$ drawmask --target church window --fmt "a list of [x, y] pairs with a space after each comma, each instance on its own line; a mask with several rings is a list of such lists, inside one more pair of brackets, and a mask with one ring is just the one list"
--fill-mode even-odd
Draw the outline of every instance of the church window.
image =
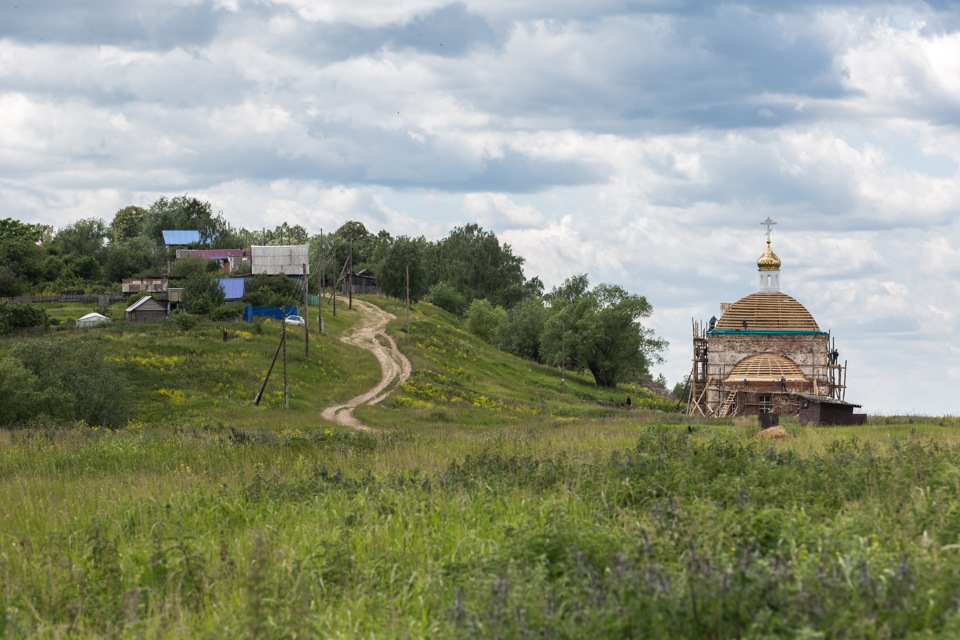
[[772, 413], [772, 403], [770, 395], [760, 395], [759, 398], [759, 413]]

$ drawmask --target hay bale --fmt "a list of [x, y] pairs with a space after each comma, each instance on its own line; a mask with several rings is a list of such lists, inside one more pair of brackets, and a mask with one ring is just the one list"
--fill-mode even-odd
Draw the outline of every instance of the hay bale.
[[757, 433], [756, 437], [766, 439], [793, 439], [793, 436], [788, 433], [783, 427], [777, 426], [762, 430]]

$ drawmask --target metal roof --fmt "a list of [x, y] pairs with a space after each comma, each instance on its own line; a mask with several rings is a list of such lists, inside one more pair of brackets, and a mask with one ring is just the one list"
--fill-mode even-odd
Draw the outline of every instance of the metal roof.
[[244, 297], [245, 289], [245, 278], [219, 278], [219, 283], [225, 294], [225, 301], [238, 300]]
[[829, 404], [861, 408], [863, 405], [848, 402], [827, 396], [814, 395], [810, 394], [797, 394], [798, 397], [806, 399], [813, 402], [817, 402], [823, 404]]
[[170, 246], [175, 246], [192, 244], [201, 242], [201, 235], [199, 230], [163, 230], [162, 233], [165, 245]]
[[126, 312], [130, 312], [134, 311], [152, 301], [154, 308], [158, 307], [163, 310], [167, 309], [154, 298], [150, 296], [147, 296], [140, 299], [130, 306], [125, 309]]
[[254, 244], [251, 248], [251, 256], [252, 262], [251, 269], [252, 273], [274, 275], [280, 274], [293, 275], [303, 275], [303, 265], [306, 265], [307, 274], [310, 274], [309, 249], [307, 245], [259, 246]]

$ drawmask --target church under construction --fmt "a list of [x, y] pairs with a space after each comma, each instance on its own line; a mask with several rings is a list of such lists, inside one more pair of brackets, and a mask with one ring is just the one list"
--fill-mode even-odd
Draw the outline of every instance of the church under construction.
[[759, 290], [733, 303], [721, 305], [721, 318], [712, 317], [707, 324], [693, 320], [693, 365], [687, 414], [712, 417], [745, 416], [773, 413], [783, 416], [799, 416], [801, 423], [826, 424], [855, 424], [864, 422], [865, 415], [852, 413], [859, 406], [845, 401], [847, 362], [840, 362], [835, 341], [828, 332], [822, 330], [808, 310], [796, 300], [780, 291], [780, 258], [772, 251], [770, 234], [773, 221], [767, 218], [766, 250], [758, 260]]

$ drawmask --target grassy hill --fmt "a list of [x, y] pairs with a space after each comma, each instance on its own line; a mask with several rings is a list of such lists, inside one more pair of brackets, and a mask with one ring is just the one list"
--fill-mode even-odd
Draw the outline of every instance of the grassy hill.
[[[183, 333], [171, 325], [58, 333], [59, 340], [92, 339], [129, 374], [139, 397], [139, 419], [116, 432], [83, 425], [0, 431], [0, 637], [504, 637], [956, 637], [960, 629], [958, 550], [960, 546], [960, 445], [956, 419], [911, 419], [846, 429], [807, 429], [788, 424], [793, 440], [758, 440], [749, 421], [688, 422], [674, 414], [621, 406], [628, 389], [598, 390], [586, 377], [570, 376], [562, 393], [557, 372], [504, 356], [460, 331], [454, 319], [426, 305], [410, 316], [410, 334], [398, 305], [384, 304], [399, 317], [389, 328], [414, 363], [414, 378], [382, 406], [362, 409], [357, 415], [378, 433], [355, 432], [321, 422], [319, 409], [371, 387], [380, 376], [374, 358], [335, 339], [357, 319], [349, 310], [327, 319], [328, 337], [312, 340], [309, 360], [303, 353], [302, 333], [290, 335], [291, 409], [283, 410], [276, 370], [263, 407], [251, 404], [277, 343], [279, 327], [267, 323], [260, 335], [248, 325], [208, 325]], [[643, 391], [630, 388], [636, 405]]]

